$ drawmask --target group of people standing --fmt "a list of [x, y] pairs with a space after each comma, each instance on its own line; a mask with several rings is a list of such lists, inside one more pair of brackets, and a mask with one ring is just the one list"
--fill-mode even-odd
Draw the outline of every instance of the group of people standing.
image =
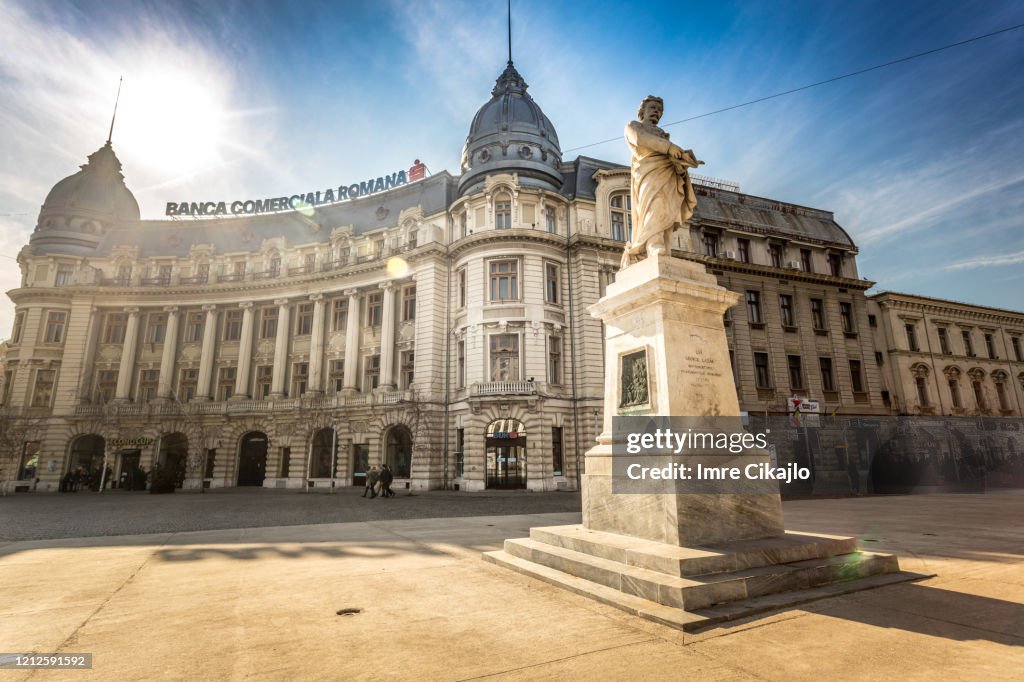
[[395, 493], [391, 488], [391, 484], [395, 478], [389, 465], [385, 463], [380, 466], [373, 465], [366, 473], [366, 480], [364, 492], [362, 497], [368, 496], [372, 499], [379, 495], [382, 497], [394, 497]]

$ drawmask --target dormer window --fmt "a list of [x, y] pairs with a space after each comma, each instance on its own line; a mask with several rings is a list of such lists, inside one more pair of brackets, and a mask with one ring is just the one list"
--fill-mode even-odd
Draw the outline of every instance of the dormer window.
[[631, 237], [632, 228], [631, 207], [631, 197], [629, 194], [621, 193], [612, 196], [610, 200], [611, 222], [611, 238], [618, 241], [628, 241]]
[[495, 228], [501, 230], [511, 229], [512, 225], [511, 200], [507, 194], [501, 194], [496, 197], [495, 204]]

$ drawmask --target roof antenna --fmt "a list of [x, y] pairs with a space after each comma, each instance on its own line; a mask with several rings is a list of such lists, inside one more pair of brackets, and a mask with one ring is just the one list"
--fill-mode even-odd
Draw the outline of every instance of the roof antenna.
[[512, 66], [512, 44], [511, 21], [511, 0], [507, 1], [508, 14], [508, 64]]
[[115, 100], [115, 105], [108, 135], [107, 143], [108, 145], [111, 143], [112, 133], [116, 116], [117, 105], [118, 105], [121, 88], [123, 81], [123, 76], [121, 76], [119, 80], [119, 85], [116, 99]]

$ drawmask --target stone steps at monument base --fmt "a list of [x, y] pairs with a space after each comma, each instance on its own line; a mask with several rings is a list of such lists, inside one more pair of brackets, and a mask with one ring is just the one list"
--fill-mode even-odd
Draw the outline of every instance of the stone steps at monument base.
[[778, 593], [715, 606], [691, 612], [661, 604], [622, 592], [614, 588], [592, 582], [528, 560], [513, 556], [502, 550], [484, 553], [482, 558], [488, 562], [592, 599], [639, 617], [688, 632], [700, 631], [723, 623], [751, 617], [827, 598], [903, 582], [922, 579], [927, 576], [902, 572], [873, 575], [863, 578], [795, 591]]
[[531, 528], [530, 539], [628, 565], [643, 568], [678, 577], [689, 577], [737, 571], [765, 566], [846, 554], [858, 551], [856, 538], [794, 532], [788, 531], [782, 536], [762, 539], [737, 541], [713, 546], [683, 547], [622, 535], [588, 529], [579, 524], [573, 525]]
[[727, 572], [681, 578], [525, 538], [506, 540], [504, 550], [507, 554], [635, 596], [670, 607], [693, 611], [724, 603], [729, 603], [776, 593], [794, 591], [877, 574], [898, 571], [898, 564], [894, 556], [858, 552]]

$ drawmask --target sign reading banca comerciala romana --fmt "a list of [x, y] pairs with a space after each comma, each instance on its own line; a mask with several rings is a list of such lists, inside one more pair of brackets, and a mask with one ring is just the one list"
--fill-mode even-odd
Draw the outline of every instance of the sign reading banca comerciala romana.
[[308, 209], [316, 206], [350, 200], [388, 190], [409, 183], [410, 175], [418, 167], [414, 166], [408, 173], [404, 170], [355, 184], [341, 185], [321, 191], [309, 192], [287, 196], [250, 200], [192, 202], [166, 202], [165, 216], [209, 216], [258, 214], [283, 211]]

